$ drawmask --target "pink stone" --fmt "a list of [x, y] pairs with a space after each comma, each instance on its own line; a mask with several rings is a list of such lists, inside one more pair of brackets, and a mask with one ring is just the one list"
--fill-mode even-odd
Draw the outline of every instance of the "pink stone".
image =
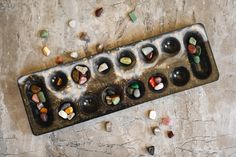
[[39, 99], [37, 95], [38, 94], [34, 94], [32, 95], [32, 99], [35, 103], [39, 103]]

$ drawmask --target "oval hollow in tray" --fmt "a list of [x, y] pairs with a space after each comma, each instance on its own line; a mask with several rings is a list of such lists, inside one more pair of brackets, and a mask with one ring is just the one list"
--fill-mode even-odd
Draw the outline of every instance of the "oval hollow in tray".
[[155, 73], [157, 74], [153, 74], [150, 78], [149, 76], [148, 82], [148, 86], [151, 91], [159, 93], [163, 92], [167, 87], [168, 86], [168, 82], [166, 77], [164, 77], [166, 76], [160, 73]]
[[138, 80], [133, 80], [129, 81], [125, 89], [125, 92], [126, 94], [129, 98], [134, 100], [142, 98], [145, 93], [145, 88], [144, 83]]
[[90, 72], [89, 68], [85, 65], [76, 65], [73, 69], [71, 73], [71, 77], [74, 82], [80, 85], [82, 85], [86, 83], [90, 78], [91, 75]]
[[[43, 79], [43, 78], [33, 75], [35, 76], [30, 76], [26, 81], [25, 87], [26, 91], [26, 95], [27, 95], [33, 116], [34, 119], [36, 123], [43, 127], [47, 127], [51, 125], [53, 121], [53, 114], [50, 103], [49, 99]], [[40, 95], [40, 100], [38, 95]]]
[[98, 58], [96, 59], [94, 69], [95, 67], [95, 72], [98, 74], [103, 75], [107, 74], [113, 71], [113, 65], [110, 59], [109, 59], [105, 57], [100, 57], [102, 58]]
[[100, 107], [100, 104], [98, 98], [95, 94], [88, 94], [83, 96], [79, 99], [79, 103], [80, 111], [81, 111], [86, 114], [91, 114], [97, 112]]
[[140, 51], [141, 56], [145, 63], [151, 63], [155, 61], [158, 56], [158, 51], [156, 47], [154, 45], [150, 44], [146, 44], [144, 45], [143, 45], [139, 51]]
[[112, 106], [116, 106], [121, 104], [123, 99], [123, 91], [119, 86], [115, 85], [112, 85], [107, 87], [103, 90], [102, 95], [102, 100], [104, 104]]
[[[65, 100], [61, 102], [58, 108], [58, 113], [57, 111], [58, 116], [64, 120], [71, 120], [78, 115], [78, 106], [73, 102], [69, 100]], [[74, 112], [74, 116], [70, 119], [70, 118], [65, 119], [59, 115], [60, 110], [61, 111], [65, 111], [66, 112], [69, 107], [72, 107], [73, 110], [72, 113], [69, 113], [67, 115], [68, 118], [70, 114], [72, 115]]]
[[61, 71], [56, 71], [58, 72], [54, 72], [54, 73], [51, 77], [50, 81], [51, 85], [53, 88], [53, 89], [58, 90], [62, 90], [66, 87], [68, 82], [68, 78], [67, 78], [66, 74]]
[[174, 69], [171, 73], [170, 77], [173, 84], [177, 86], [183, 86], [187, 84], [190, 79], [190, 74], [188, 70], [184, 67], [180, 66], [182, 67], [178, 67], [174, 68]]
[[[200, 33], [196, 32], [187, 32], [184, 37], [184, 44], [186, 49], [188, 53], [188, 58], [191, 65], [191, 68], [194, 75], [196, 77], [199, 79], [205, 79], [209, 77], [212, 71], [212, 69], [208, 54], [207, 53], [206, 44], [210, 44], [207, 42], [205, 43]], [[188, 51], [189, 40], [191, 37], [195, 38], [197, 42], [196, 41], [196, 45], [200, 47], [201, 49], [201, 54], [199, 55], [200, 63], [198, 63], [198, 64], [194, 62], [194, 55], [190, 54]]]
[[176, 54], [180, 51], [181, 47], [180, 42], [174, 37], [169, 37], [165, 38], [162, 42], [161, 47], [162, 47], [162, 51], [171, 55], [175, 55]]

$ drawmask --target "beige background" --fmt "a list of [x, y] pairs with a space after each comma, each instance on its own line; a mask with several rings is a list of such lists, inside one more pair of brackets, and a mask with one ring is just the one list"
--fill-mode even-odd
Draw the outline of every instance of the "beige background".
[[[236, 157], [236, 76], [235, 72], [236, 64], [236, 48], [235, 44], [236, 36], [236, 0], [136, 0], [121, 0], [117, 1], [107, 0], [91, 0], [87, 1], [73, 0], [0, 0], [0, 127], [0, 156], [41, 157], [77, 156], [82, 157], [125, 157], [148, 156], [145, 147], [151, 145], [156, 146], [155, 156], [168, 157]], [[107, 49], [178, 28], [201, 21], [205, 25], [220, 74], [220, 80], [207, 85], [169, 96], [103, 117], [40, 136], [32, 135], [15, 79], [19, 76], [54, 65], [54, 58], [65, 51], [80, 51], [80, 57], [88, 56], [95, 53], [94, 48], [98, 42], [103, 43]], [[172, 139], [165, 138], [164, 133], [158, 136], [153, 136], [150, 128], [158, 123], [147, 118], [147, 114], [150, 109], [158, 110], [158, 118], [164, 115], [170, 115], [174, 123], [172, 128], [176, 136]], [[92, 41], [88, 44], [88, 52], [83, 51], [87, 49], [84, 42], [78, 39], [78, 34], [82, 31], [87, 32]], [[40, 29], [49, 29], [50, 37], [46, 42], [37, 36]], [[39, 48], [46, 44], [53, 53], [48, 57], [43, 56]], [[135, 23], [130, 22], [127, 13], [135, 8], [138, 19]], [[113, 132], [107, 133], [102, 125], [108, 120], [113, 122]], [[100, 6], [104, 7], [104, 12], [101, 17], [97, 18], [93, 15], [95, 8]], [[77, 26], [74, 30], [68, 27], [67, 22], [72, 18], [77, 20]], [[68, 56], [65, 61], [72, 61]]]

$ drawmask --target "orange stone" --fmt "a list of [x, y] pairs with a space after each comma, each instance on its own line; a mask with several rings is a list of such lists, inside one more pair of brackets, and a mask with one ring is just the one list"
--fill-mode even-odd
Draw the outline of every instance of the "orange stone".
[[73, 107], [69, 107], [65, 109], [65, 111], [68, 115], [69, 114], [73, 113]]
[[48, 109], [44, 107], [40, 109], [40, 113], [47, 113], [48, 111]]

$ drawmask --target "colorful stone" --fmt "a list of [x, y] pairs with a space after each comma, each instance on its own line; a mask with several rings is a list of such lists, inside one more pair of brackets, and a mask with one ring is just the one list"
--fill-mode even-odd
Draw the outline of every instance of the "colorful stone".
[[136, 16], [134, 11], [133, 11], [129, 13], [129, 16], [131, 20], [133, 23], [137, 20], [137, 16]]
[[40, 102], [38, 97], [37, 94], [33, 94], [31, 99], [36, 103], [39, 103]]
[[66, 108], [64, 111], [68, 114], [74, 113], [73, 112], [73, 107], [69, 106], [71, 107]]
[[197, 44], [197, 40], [193, 37], [190, 37], [189, 42], [191, 44], [195, 46]]
[[190, 46], [189, 44], [187, 48], [189, 53], [191, 54], [195, 54], [197, 49], [196, 48], [195, 46], [190, 44]]
[[157, 84], [154, 77], [152, 77], [149, 79], [149, 83], [152, 88], [156, 87]]
[[124, 64], [125, 65], [130, 65], [132, 62], [131, 58], [127, 57], [123, 57], [121, 58], [120, 59], [120, 63]]
[[159, 90], [163, 89], [164, 88], [164, 84], [162, 83], [160, 83], [154, 87], [154, 90], [158, 91]]
[[157, 115], [156, 111], [152, 110], [149, 112], [149, 118], [153, 120], [155, 120]]
[[139, 89], [135, 89], [133, 95], [136, 99], [137, 98], [141, 97], [141, 93]]
[[41, 103], [42, 101], [42, 103], [46, 102], [46, 99], [44, 94], [41, 90], [37, 95]]
[[35, 85], [31, 85], [30, 89], [32, 93], [36, 94], [41, 91], [41, 88], [39, 86]]
[[43, 38], [48, 38], [49, 36], [49, 32], [46, 30], [41, 30], [40, 33], [40, 37]]

